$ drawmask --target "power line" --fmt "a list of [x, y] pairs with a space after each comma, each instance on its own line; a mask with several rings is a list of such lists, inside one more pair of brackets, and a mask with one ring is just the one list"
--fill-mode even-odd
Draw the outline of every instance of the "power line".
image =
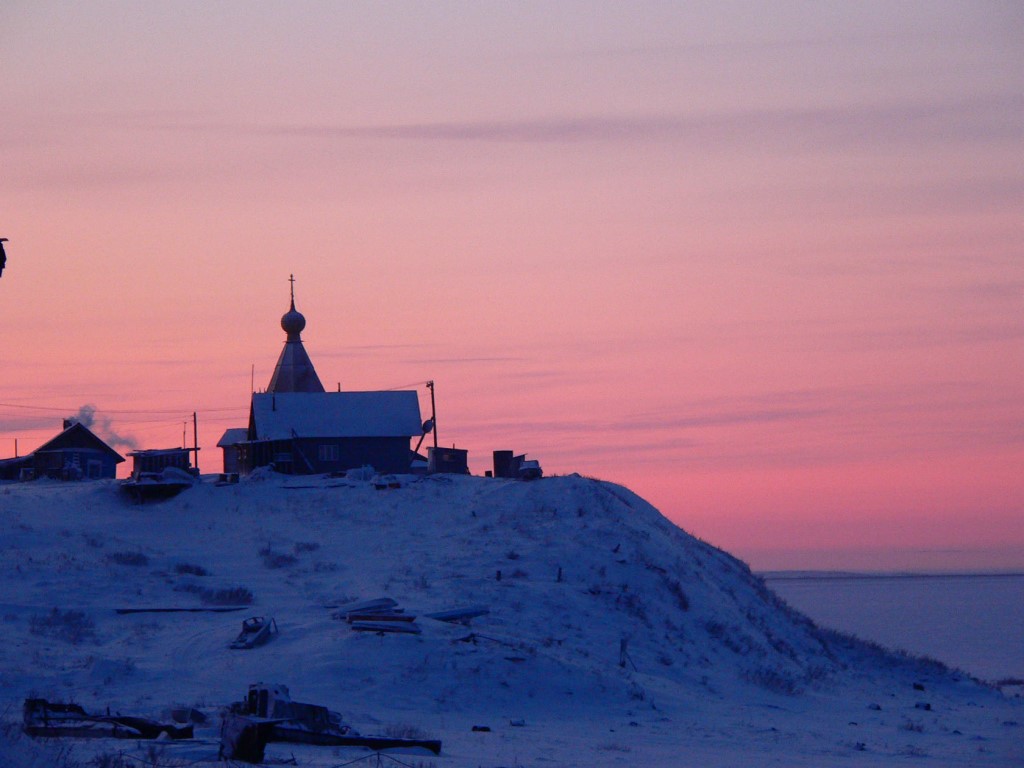
[[[177, 414], [184, 413], [191, 414], [194, 409], [110, 409], [97, 407], [87, 403], [90, 408], [94, 408], [96, 413], [119, 414]], [[52, 406], [41, 406], [18, 404], [0, 403], [0, 408], [9, 408], [67, 413], [77, 413], [83, 406], [64, 407]], [[242, 412], [249, 409], [244, 406], [233, 406], [229, 407], [201, 408], [197, 410], [205, 413], [218, 412]]]

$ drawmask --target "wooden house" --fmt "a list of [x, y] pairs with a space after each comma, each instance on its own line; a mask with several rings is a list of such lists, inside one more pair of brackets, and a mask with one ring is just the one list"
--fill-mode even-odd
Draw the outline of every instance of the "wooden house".
[[117, 464], [126, 460], [80, 422], [65, 420], [63, 431], [28, 455], [2, 462], [0, 474], [4, 479], [24, 479], [30, 477], [69, 480], [115, 478]]

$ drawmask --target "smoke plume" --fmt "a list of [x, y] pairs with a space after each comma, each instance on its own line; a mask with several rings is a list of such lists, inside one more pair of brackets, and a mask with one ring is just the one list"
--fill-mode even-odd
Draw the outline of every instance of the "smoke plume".
[[92, 431], [99, 437], [113, 447], [121, 447], [131, 450], [138, 448], [138, 442], [136, 438], [130, 435], [122, 435], [113, 429], [111, 419], [102, 413], [98, 415], [96, 405], [86, 404], [79, 408], [78, 412], [66, 419], [69, 423], [79, 423]]

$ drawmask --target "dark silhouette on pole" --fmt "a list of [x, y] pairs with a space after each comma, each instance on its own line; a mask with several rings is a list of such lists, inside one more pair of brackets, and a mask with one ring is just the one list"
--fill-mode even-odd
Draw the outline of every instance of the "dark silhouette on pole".
[[1, 277], [6, 264], [7, 258], [3, 245], [4, 241], [5, 242], [9, 240], [6, 238], [0, 237], [0, 275]]

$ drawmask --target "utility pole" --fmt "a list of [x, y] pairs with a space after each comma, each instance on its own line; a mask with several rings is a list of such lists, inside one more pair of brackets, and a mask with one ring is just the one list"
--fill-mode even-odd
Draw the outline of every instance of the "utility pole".
[[194, 441], [194, 468], [197, 474], [199, 473], [198, 458], [198, 451], [199, 449], [198, 444], [197, 421], [197, 414], [194, 410], [193, 415]]
[[438, 437], [436, 421], [436, 410], [434, 386], [434, 380], [426, 382], [426, 386], [430, 389], [433, 430], [433, 440], [435, 450], [438, 446]]

